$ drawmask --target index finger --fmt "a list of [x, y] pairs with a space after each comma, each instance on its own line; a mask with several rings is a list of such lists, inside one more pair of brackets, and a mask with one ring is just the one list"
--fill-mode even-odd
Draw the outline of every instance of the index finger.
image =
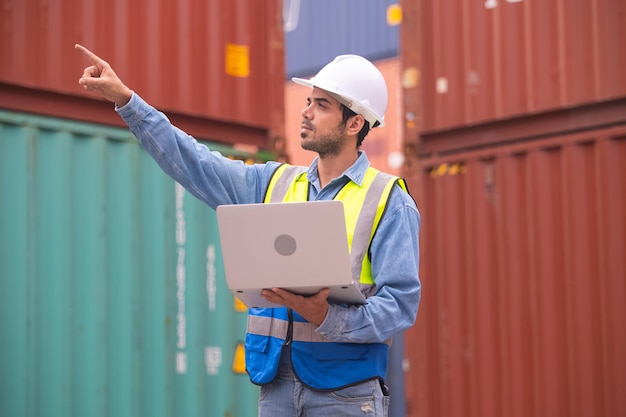
[[79, 44], [75, 44], [75, 49], [81, 53], [91, 61], [94, 65], [98, 64], [101, 65], [106, 64], [106, 62], [95, 54], [85, 47]]

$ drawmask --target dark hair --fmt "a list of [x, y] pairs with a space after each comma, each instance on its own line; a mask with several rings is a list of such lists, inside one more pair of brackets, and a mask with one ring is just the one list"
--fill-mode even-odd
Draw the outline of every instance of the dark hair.
[[[370, 123], [366, 120], [364, 120], [364, 124], [362, 128], [359, 132], [357, 136], [357, 148], [359, 148], [370, 130]], [[348, 119], [352, 117], [358, 115], [345, 105], [341, 104], [342, 110], [342, 120], [344, 125], [347, 123]], [[378, 121], [374, 125], [375, 128], [379, 123]]]

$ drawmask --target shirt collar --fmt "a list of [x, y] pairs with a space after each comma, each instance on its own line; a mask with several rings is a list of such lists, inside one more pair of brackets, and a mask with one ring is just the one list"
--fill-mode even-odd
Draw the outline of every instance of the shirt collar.
[[[370, 163], [364, 151], [358, 151], [359, 155], [357, 159], [342, 175], [360, 186], [361, 185], [366, 172], [370, 165]], [[307, 178], [310, 183], [315, 184], [319, 184], [318, 165], [319, 157], [316, 157], [312, 162], [308, 169]]]

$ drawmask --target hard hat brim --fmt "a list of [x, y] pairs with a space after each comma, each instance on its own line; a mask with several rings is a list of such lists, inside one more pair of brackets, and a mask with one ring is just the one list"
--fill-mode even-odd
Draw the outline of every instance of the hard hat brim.
[[[330, 91], [322, 86], [318, 85], [311, 79], [307, 79], [292, 77], [291, 79], [294, 83], [308, 87], [313, 88], [319, 88], [325, 91], [341, 103], [350, 108], [353, 107], [347, 103], [351, 102], [355, 102], [354, 98], [348, 97], [344, 98], [339, 94]], [[381, 127], [385, 125], [384, 118], [380, 118], [380, 119], [373, 114], [362, 114], [366, 119], [373, 118], [370, 121], [370, 126], [373, 127], [375, 121], [379, 122], [378, 127]]]
[[304, 86], [311, 87], [311, 88], [315, 86], [314, 85], [310, 80], [301, 78], [293, 77], [292, 76], [291, 80], [296, 83]]

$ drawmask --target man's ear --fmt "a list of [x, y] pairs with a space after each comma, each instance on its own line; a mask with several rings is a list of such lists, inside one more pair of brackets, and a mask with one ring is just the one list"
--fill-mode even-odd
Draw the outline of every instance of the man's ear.
[[349, 135], [356, 135], [360, 132], [364, 125], [365, 121], [363, 116], [359, 114], [358, 114], [351, 117], [347, 120], [346, 127], [347, 132], [345, 132]]

